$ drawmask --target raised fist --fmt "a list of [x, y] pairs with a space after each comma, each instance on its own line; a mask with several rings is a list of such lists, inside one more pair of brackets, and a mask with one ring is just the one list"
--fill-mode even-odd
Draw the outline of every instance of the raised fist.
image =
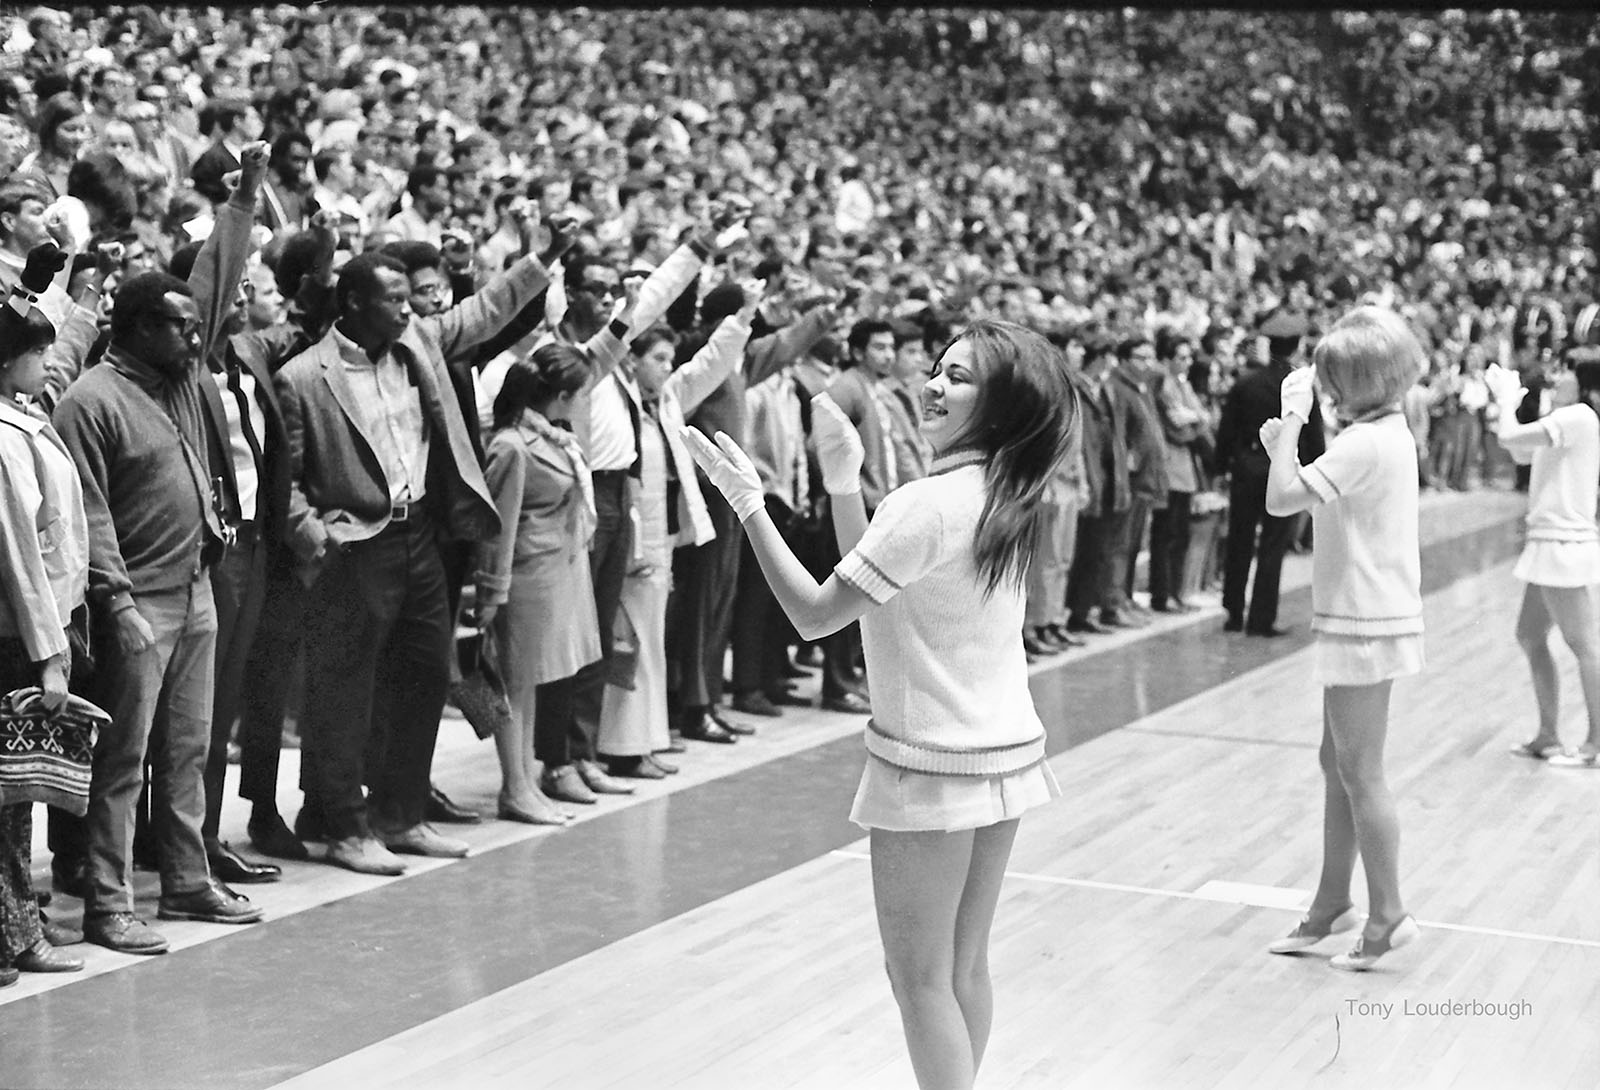
[[240, 154], [241, 166], [246, 171], [253, 170], [264, 171], [270, 158], [270, 145], [264, 141], [255, 141], [244, 146]]
[[36, 246], [29, 251], [20, 281], [23, 288], [36, 295], [42, 294], [50, 285], [57, 273], [66, 266], [68, 259], [67, 252], [50, 241]]

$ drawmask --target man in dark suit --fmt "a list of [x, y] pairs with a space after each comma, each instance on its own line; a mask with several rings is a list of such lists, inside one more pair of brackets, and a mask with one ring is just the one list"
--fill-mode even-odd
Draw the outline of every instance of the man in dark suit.
[[[453, 640], [441, 540], [487, 540], [499, 524], [445, 360], [492, 336], [547, 286], [548, 273], [535, 257], [524, 257], [477, 295], [440, 315], [412, 321], [407, 268], [393, 257], [373, 252], [352, 260], [339, 275], [335, 327], [316, 346], [287, 363], [276, 377], [292, 462], [287, 532], [302, 583], [312, 590], [306, 605], [307, 705], [303, 719], [307, 804], [313, 820], [299, 823], [304, 833], [316, 827], [329, 841], [328, 861], [363, 873], [398, 874], [405, 868], [393, 852], [448, 857], [465, 855], [466, 844], [440, 835], [425, 822], [432, 756], [448, 685]], [[365, 755], [375, 718], [381, 722], [381, 754]]]
[[1105, 617], [1107, 577], [1112, 535], [1122, 530], [1131, 502], [1128, 448], [1130, 401], [1120, 393], [1111, 376], [1116, 357], [1111, 339], [1100, 329], [1088, 329], [1079, 334], [1084, 347], [1084, 366], [1074, 377], [1084, 414], [1084, 459], [1091, 499], [1078, 515], [1077, 544], [1068, 574], [1067, 603], [1069, 612], [1068, 633], [1107, 633], [1111, 628], [1089, 615], [1098, 607], [1104, 620], [1115, 621], [1117, 616]]
[[[233, 531], [234, 544], [210, 573], [219, 622], [211, 746], [205, 771], [206, 813], [203, 832], [212, 872], [227, 883], [276, 881], [280, 868], [246, 860], [219, 838], [229, 739], [242, 708], [260, 698], [276, 699], [280, 708], [276, 723], [246, 715], [241, 728], [241, 794], [255, 803], [248, 828], [253, 841], [272, 855], [304, 860], [307, 854], [279, 817], [275, 800], [280, 743], [281, 703], [287, 668], [267, 673], [250, 668], [257, 632], [267, 607], [270, 568], [282, 558], [289, 489], [287, 441], [271, 375], [289, 358], [306, 350], [324, 334], [332, 316], [332, 263], [337, 237], [332, 214], [318, 217], [315, 234], [316, 256], [312, 272], [302, 278], [293, 309], [281, 308], [268, 328], [241, 332], [245, 310], [241, 306], [209, 361], [211, 383], [202, 387], [206, 400], [214, 477], [226, 519]], [[279, 624], [299, 614], [281, 593], [272, 595], [271, 623]], [[220, 218], [217, 232], [248, 238], [251, 224]]]
[[[1249, 370], [1237, 380], [1225, 399], [1217, 434], [1217, 456], [1230, 475], [1230, 484], [1223, 601], [1227, 614], [1225, 630], [1270, 638], [1284, 633], [1276, 624], [1282, 560], [1292, 541], [1295, 519], [1268, 515], [1265, 505], [1270, 460], [1259, 439], [1259, 429], [1266, 420], [1281, 415], [1280, 389], [1308, 327], [1303, 317], [1281, 313], [1268, 318], [1261, 330], [1267, 341], [1268, 363]], [[1302, 466], [1319, 457], [1325, 448], [1320, 410], [1314, 400], [1310, 419], [1301, 434], [1299, 453]], [[1246, 614], [1246, 590], [1253, 558], [1257, 569]]]
[[1111, 394], [1127, 404], [1126, 444], [1128, 453], [1130, 501], [1127, 511], [1114, 517], [1107, 539], [1106, 581], [1100, 617], [1103, 626], [1142, 627], [1145, 622], [1133, 618], [1138, 607], [1132, 596], [1135, 564], [1152, 512], [1165, 507], [1167, 488], [1165, 448], [1154, 392], [1161, 376], [1154, 371], [1155, 353], [1152, 341], [1136, 334], [1118, 342], [1117, 363], [1110, 376]]

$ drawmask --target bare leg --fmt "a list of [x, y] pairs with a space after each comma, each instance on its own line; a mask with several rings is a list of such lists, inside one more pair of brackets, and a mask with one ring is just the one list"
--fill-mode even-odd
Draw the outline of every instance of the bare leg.
[[1553, 623], [1545, 597], [1538, 587], [1530, 584], [1526, 588], [1516, 627], [1516, 637], [1529, 663], [1538, 712], [1539, 729], [1530, 747], [1558, 744], [1559, 685], [1556, 666], [1548, 645], [1548, 635]]
[[955, 936], [954, 988], [971, 1043], [973, 1071], [975, 1076], [985, 1053], [993, 1018], [993, 997], [988, 958], [989, 938], [1004, 874], [1019, 824], [1017, 818], [974, 831], [971, 863], [958, 908]]
[[1577, 659], [1578, 672], [1588, 715], [1588, 734], [1582, 749], [1587, 752], [1600, 751], [1600, 612], [1595, 599], [1600, 588], [1586, 586], [1565, 588], [1543, 587], [1538, 588], [1546, 609]]
[[1364, 933], [1366, 939], [1381, 940], [1405, 915], [1398, 879], [1399, 828], [1394, 802], [1383, 771], [1383, 750], [1386, 739], [1389, 698], [1393, 682], [1386, 681], [1366, 686], [1330, 686], [1326, 691], [1328, 722], [1333, 738], [1338, 774], [1349, 797], [1358, 847], [1367, 882], [1370, 912]]
[[528, 797], [530, 783], [527, 773], [525, 754], [529, 746], [529, 727], [518, 713], [521, 709], [515, 709], [507, 722], [495, 735], [495, 745], [502, 773], [501, 799], [520, 802]]
[[973, 832], [891, 832], [873, 829], [871, 833], [871, 857], [876, 909], [889, 978], [900, 1011], [911, 1061], [920, 1090], [970, 1090], [976, 1067], [968, 1028], [953, 985], [957, 915], [973, 860]]
[[510, 692], [511, 714], [505, 727], [495, 733], [495, 745], [502, 773], [502, 786], [498, 801], [502, 808], [509, 806], [523, 814], [540, 819], [542, 824], [561, 824], [568, 815], [543, 793], [539, 785], [539, 766], [533, 755], [534, 749], [533, 738], [537, 699], [537, 686], [525, 685]]
[[1324, 729], [1319, 754], [1319, 762], [1325, 781], [1324, 845], [1321, 875], [1307, 915], [1314, 924], [1321, 925], [1333, 920], [1352, 904], [1351, 885], [1357, 854], [1357, 840], [1350, 800], [1339, 774], [1330, 719], [1328, 696], [1325, 689], [1324, 708]]

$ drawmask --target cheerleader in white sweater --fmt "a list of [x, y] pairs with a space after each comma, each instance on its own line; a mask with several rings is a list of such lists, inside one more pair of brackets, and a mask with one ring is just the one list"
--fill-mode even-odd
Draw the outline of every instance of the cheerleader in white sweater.
[[[1361, 923], [1350, 897], [1356, 855], [1363, 861], [1370, 905], [1365, 927], [1354, 949], [1331, 960], [1333, 968], [1360, 971], [1418, 936], [1417, 924], [1404, 908], [1398, 881], [1399, 824], [1382, 763], [1393, 679], [1419, 672], [1424, 662], [1418, 531], [1418, 468], [1416, 448], [1400, 406], [1420, 371], [1424, 351], [1405, 322], [1391, 311], [1371, 306], [1354, 310], [1338, 321], [1316, 348], [1313, 367], [1290, 372], [1282, 383], [1282, 417], [1266, 421], [1259, 434], [1271, 460], [1265, 506], [1279, 518], [1312, 510], [1315, 539], [1312, 579], [1316, 678], [1325, 687], [1320, 762], [1325, 784], [1322, 872], [1308, 914], [1291, 933], [1268, 946], [1271, 953], [1296, 953]], [[1310, 466], [1299, 466], [1296, 443], [1312, 407], [1314, 380], [1319, 379], [1345, 427]]]
[[[1529, 661], [1540, 723], [1533, 740], [1513, 746], [1513, 753], [1561, 767], [1600, 768], [1600, 614], [1595, 597], [1600, 586], [1600, 535], [1596, 526], [1596, 492], [1600, 472], [1600, 362], [1584, 362], [1571, 371], [1558, 372], [1551, 388], [1552, 412], [1532, 423], [1517, 423], [1514, 412], [1525, 396], [1518, 373], [1492, 365], [1485, 376], [1499, 409], [1498, 438], [1518, 462], [1531, 463], [1526, 543], [1513, 574], [1527, 584], [1516, 628], [1517, 639]], [[1558, 674], [1548, 641], [1553, 626], [1574, 653], [1588, 716], [1588, 737], [1575, 753], [1563, 750], [1558, 734]]]
[[902, 1015], [912, 1066], [923, 1088], [970, 1088], [988, 1041], [993, 1006], [987, 940], [1020, 814], [1060, 794], [1046, 762], [1045, 731], [1031, 701], [1023, 646], [1024, 584], [1043, 507], [1040, 498], [1079, 425], [1078, 405], [1059, 355], [1041, 336], [1014, 324], [984, 320], [969, 327], [942, 353], [922, 391], [924, 433], [935, 453], [931, 475], [889, 493], [868, 523], [859, 488], [863, 451], [855, 428], [826, 394], [813, 401], [813, 431], [842, 559], [821, 586], [795, 558], [765, 511], [760, 475], [741, 449], [723, 433], [712, 442], [686, 428], [691, 451], [738, 513], [773, 592], [802, 637], [813, 641], [860, 619], [875, 714], [866, 729], [867, 763], [850, 816], [870, 831], [875, 902], [891, 985]]

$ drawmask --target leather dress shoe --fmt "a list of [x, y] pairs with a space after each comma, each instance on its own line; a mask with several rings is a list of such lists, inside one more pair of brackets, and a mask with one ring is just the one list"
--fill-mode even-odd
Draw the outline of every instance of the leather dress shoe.
[[737, 736], [720, 725], [707, 713], [702, 712], [692, 719], [685, 721], [681, 729], [682, 736], [687, 739], [724, 744], [731, 744], [737, 741]]
[[223, 924], [245, 924], [257, 922], [263, 918], [263, 908], [250, 903], [248, 899], [235, 893], [213, 877], [205, 886], [192, 892], [170, 896], [163, 895], [158, 902], [158, 918], [165, 920], [187, 920]]
[[1112, 629], [1096, 621], [1085, 618], [1083, 619], [1069, 621], [1066, 627], [1067, 632], [1075, 634], [1108, 634]]
[[17, 969], [9, 967], [0, 967], [0, 988], [11, 986], [16, 984], [20, 978], [20, 974]]
[[837, 713], [855, 715], [867, 715], [871, 713], [870, 702], [852, 692], [845, 692], [836, 696], [825, 699], [822, 703], [823, 709]]
[[1244, 633], [1248, 636], [1254, 636], [1266, 638], [1275, 638], [1288, 634], [1289, 629], [1275, 626], [1268, 626], [1263, 628], [1254, 627], [1246, 628]]
[[1087, 646], [1087, 641], [1072, 634], [1059, 624], [1052, 624], [1042, 631], [1050, 639], [1064, 648], [1082, 647]]
[[279, 814], [274, 811], [269, 814], [254, 813], [247, 825], [247, 833], [252, 846], [258, 851], [270, 857], [298, 861], [309, 860], [309, 854], [302, 840], [294, 834]]
[[37, 973], [64, 973], [81, 971], [85, 964], [83, 960], [58, 950], [45, 939], [41, 939], [32, 946], [18, 954], [14, 960], [14, 967], [22, 971]]
[[207, 858], [212, 875], [225, 883], [245, 884], [275, 882], [281, 878], [281, 868], [272, 864], [252, 862], [239, 855], [226, 842], [208, 847]]
[[469, 853], [469, 844], [440, 834], [424, 821], [408, 827], [397, 829], [374, 827], [373, 832], [389, 851], [396, 854], [404, 854], [435, 858], [463, 858]]
[[614, 778], [643, 779], [664, 779], [667, 773], [659, 768], [645, 757], [635, 756], [607, 758], [607, 774]]
[[566, 764], [554, 769], [547, 767], [541, 775], [540, 787], [544, 794], [552, 799], [575, 804], [590, 805], [597, 803], [598, 798], [585, 782], [573, 764]]
[[1034, 657], [1049, 656], [1059, 653], [1061, 648], [1046, 643], [1030, 632], [1024, 632], [1022, 639], [1023, 646], [1026, 654]]
[[733, 697], [731, 704], [733, 710], [746, 714], [768, 717], [782, 716], [782, 711], [761, 690], [739, 694]]
[[118, 912], [90, 917], [85, 921], [84, 932], [86, 941], [123, 953], [142, 955], [160, 955], [168, 952], [168, 941], [132, 913]]
[[756, 728], [747, 724], [727, 719], [718, 714], [714, 708], [706, 713], [716, 724], [732, 734], [743, 736], [749, 736], [756, 734]]
[[1243, 631], [1244, 623], [1241, 617], [1230, 615], [1225, 622], [1223, 627], [1223, 631], [1228, 632], [1239, 632]]
[[777, 707], [791, 706], [796, 707], [810, 707], [812, 703], [809, 699], [790, 690], [785, 690], [780, 692], [767, 692], [765, 695], [769, 702]]
[[680, 768], [676, 765], [663, 761], [653, 753], [642, 758], [642, 761], [651, 765], [660, 771], [665, 775], [675, 775], [680, 772]]
[[1101, 625], [1112, 629], [1122, 628], [1135, 629], [1147, 627], [1149, 622], [1135, 615], [1131, 610], [1125, 613], [1109, 612], [1102, 610], [1100, 620]]
[[607, 774], [596, 761], [589, 760], [579, 760], [574, 762], [581, 777], [590, 790], [598, 794], [631, 795], [636, 791], [632, 785], [623, 783]]
[[452, 801], [437, 786], [431, 786], [425, 814], [425, 821], [464, 824], [475, 824], [481, 822], [481, 815], [475, 811], [460, 806]]
[[405, 873], [406, 865], [376, 837], [359, 835], [330, 841], [325, 861], [353, 872], [376, 875], [395, 876]]
[[45, 940], [55, 947], [63, 947], [77, 944], [84, 941], [84, 936], [81, 929], [75, 929], [51, 921], [44, 912], [40, 912], [41, 929]]

